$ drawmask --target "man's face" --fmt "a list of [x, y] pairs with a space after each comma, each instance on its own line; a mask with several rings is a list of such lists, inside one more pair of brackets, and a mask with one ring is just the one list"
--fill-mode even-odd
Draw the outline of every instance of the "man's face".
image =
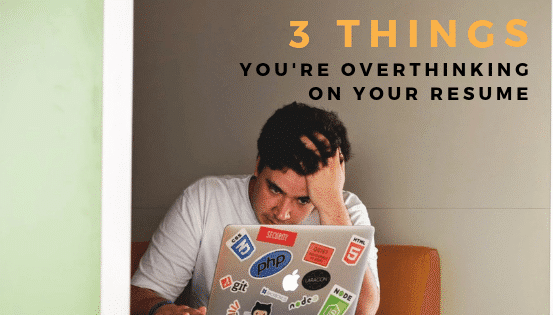
[[256, 310], [252, 315], [267, 315], [267, 311]]
[[313, 211], [314, 207], [309, 198], [307, 186], [306, 178], [289, 169], [279, 170], [273, 170], [266, 166], [259, 174], [256, 167], [255, 174], [256, 178], [251, 180], [249, 193], [252, 206], [260, 223], [263, 224], [297, 224], [301, 222]]

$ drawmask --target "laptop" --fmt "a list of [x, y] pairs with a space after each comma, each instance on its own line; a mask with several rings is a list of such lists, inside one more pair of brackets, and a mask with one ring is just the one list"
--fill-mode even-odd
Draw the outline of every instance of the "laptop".
[[207, 315], [276, 315], [284, 314], [321, 315], [335, 315], [354, 314], [362, 283], [363, 275], [368, 265], [368, 254], [375, 229], [371, 226], [271, 225], [230, 225], [225, 228], [221, 244], [207, 311]]

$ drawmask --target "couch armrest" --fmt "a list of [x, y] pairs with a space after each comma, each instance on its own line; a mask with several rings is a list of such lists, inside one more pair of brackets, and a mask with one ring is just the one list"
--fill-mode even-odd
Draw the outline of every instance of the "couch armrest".
[[441, 292], [441, 276], [439, 255], [436, 249], [418, 246], [398, 245], [377, 245], [378, 251], [378, 266], [381, 291], [380, 307], [377, 313], [386, 315], [403, 314], [429, 315], [440, 314]]

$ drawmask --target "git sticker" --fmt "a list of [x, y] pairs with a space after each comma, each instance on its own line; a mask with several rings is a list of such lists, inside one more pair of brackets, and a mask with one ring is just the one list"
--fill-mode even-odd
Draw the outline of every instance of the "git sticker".
[[331, 259], [335, 251], [335, 248], [313, 241], [311, 241], [309, 245], [303, 258], [303, 261], [311, 263], [316, 265], [321, 266], [326, 268], [328, 266]]
[[317, 315], [341, 315], [345, 313], [351, 304], [355, 301], [356, 295], [346, 290], [338, 285], [334, 285], [334, 286], [327, 297], [323, 305], [319, 311]]
[[359, 259], [366, 248], [369, 241], [359, 236], [353, 235], [350, 241], [343, 258], [342, 257], [342, 261], [346, 264], [351, 266], [356, 265]]
[[243, 261], [250, 257], [255, 251], [255, 247], [252, 242], [250, 237], [247, 233], [245, 229], [243, 228], [230, 239], [226, 243], [227, 247], [231, 250], [240, 261]]

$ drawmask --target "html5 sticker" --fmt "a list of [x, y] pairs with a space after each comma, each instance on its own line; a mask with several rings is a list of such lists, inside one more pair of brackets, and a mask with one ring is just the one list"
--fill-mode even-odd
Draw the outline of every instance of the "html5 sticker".
[[255, 247], [250, 237], [244, 228], [243, 228], [226, 242], [227, 247], [231, 250], [240, 261], [243, 261], [250, 257], [255, 251]]
[[335, 251], [336, 248], [313, 241], [311, 241], [309, 245], [303, 258], [303, 261], [308, 262], [314, 264], [318, 266], [327, 267]]
[[287, 231], [278, 229], [261, 226], [257, 237], [257, 241], [261, 241], [264, 242], [293, 247], [295, 243], [297, 236], [296, 232]]
[[353, 266], [357, 264], [360, 258], [367, 246], [369, 242], [368, 240], [358, 236], [353, 235], [350, 241], [342, 260], [345, 264]]

